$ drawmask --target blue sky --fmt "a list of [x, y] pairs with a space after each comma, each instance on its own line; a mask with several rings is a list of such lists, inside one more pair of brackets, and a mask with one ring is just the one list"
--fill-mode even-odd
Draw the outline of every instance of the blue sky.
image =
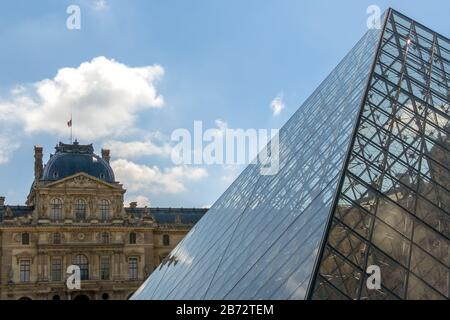
[[[230, 128], [280, 128], [365, 32], [368, 5], [378, 5], [383, 11], [390, 6], [448, 37], [450, 29], [450, 1], [373, 1], [354, 0], [332, 1], [271, 1], [250, 0], [205, 1], [144, 1], [102, 0], [2, 1], [0, 5], [0, 189], [0, 195], [6, 195], [8, 204], [23, 204], [33, 179], [33, 144], [43, 145], [46, 160], [58, 141], [68, 142], [70, 132], [64, 127], [72, 109], [74, 116], [74, 134], [83, 143], [93, 143], [98, 154], [102, 146], [112, 146], [112, 160], [127, 191], [127, 201], [135, 200], [152, 206], [195, 207], [211, 205], [228, 186], [242, 168], [235, 166], [176, 167], [167, 156], [165, 147], [172, 131], [178, 128], [193, 130], [194, 120], [202, 120], [205, 127], [212, 128], [226, 125]], [[75, 102], [74, 85], [67, 81], [82, 74], [83, 78], [75, 89], [83, 88], [87, 81], [95, 81], [100, 94]], [[72, 3], [81, 8], [81, 30], [66, 29], [67, 8]], [[102, 68], [106, 68], [110, 75], [127, 74], [123, 81], [118, 77], [112, 85], [125, 85], [124, 97], [110, 94], [109, 79]], [[278, 97], [284, 107], [278, 115], [272, 115], [271, 102]], [[142, 83], [144, 72], [148, 81], [148, 86]], [[54, 89], [61, 95], [53, 100]], [[135, 88], [140, 86], [142, 91], [136, 96]], [[105, 108], [97, 110], [97, 103]], [[127, 169], [134, 174], [125, 174]]]

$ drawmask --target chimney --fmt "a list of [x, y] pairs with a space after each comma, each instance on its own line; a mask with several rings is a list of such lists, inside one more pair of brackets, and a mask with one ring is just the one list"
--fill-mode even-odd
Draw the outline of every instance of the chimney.
[[102, 159], [104, 159], [108, 164], [110, 161], [110, 150], [108, 149], [101, 149], [101, 151]]
[[36, 145], [35, 147], [34, 145], [34, 149], [35, 167], [34, 165], [35, 180], [39, 180], [42, 176], [43, 170], [43, 148], [40, 146]]
[[4, 196], [0, 196], [0, 206], [4, 206], [5, 202], [5, 197]]
[[131, 209], [135, 209], [137, 206], [137, 202], [130, 202], [129, 206]]

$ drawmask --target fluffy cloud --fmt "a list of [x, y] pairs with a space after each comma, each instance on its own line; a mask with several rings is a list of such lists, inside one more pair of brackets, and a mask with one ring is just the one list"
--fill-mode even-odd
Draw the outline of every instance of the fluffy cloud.
[[94, 10], [98, 11], [102, 11], [108, 8], [108, 4], [107, 4], [106, 0], [93, 0], [92, 6]]
[[275, 116], [279, 115], [281, 112], [285, 107], [282, 94], [279, 94], [278, 96], [273, 99], [270, 105], [270, 106], [272, 110], [272, 115]]
[[165, 70], [159, 65], [139, 67], [129, 67], [114, 60], [103, 57], [96, 57], [89, 62], [85, 62], [76, 68], [64, 68], [59, 70], [53, 79], [45, 79], [27, 87], [20, 87], [11, 92], [11, 96], [7, 104], [10, 112], [23, 122], [24, 129], [28, 133], [44, 132], [64, 136], [68, 135], [67, 121], [71, 118], [69, 114], [73, 113], [73, 124], [74, 136], [81, 139], [92, 140], [126, 134], [133, 130], [134, 123], [139, 112], [145, 109], [162, 107], [164, 103], [163, 97], [158, 94], [155, 87], [155, 82], [163, 76]]
[[164, 193], [177, 193], [185, 191], [185, 183], [191, 181], [198, 181], [208, 176], [207, 171], [203, 168], [197, 168], [182, 166], [173, 167], [162, 170], [156, 166], [149, 166], [135, 163], [131, 161], [123, 159], [119, 159], [111, 162], [111, 165], [114, 170], [115, 174], [117, 180], [124, 184], [124, 187], [131, 192], [143, 192], [143, 191], [155, 194]]
[[111, 149], [111, 153], [114, 157], [123, 158], [134, 158], [142, 156], [151, 156], [170, 157], [171, 153], [171, 147], [168, 143], [151, 141], [153, 139], [149, 139], [144, 141], [136, 141], [124, 142], [115, 140], [111, 140], [104, 143], [105, 148]]
[[16, 127], [18, 124], [15, 112], [14, 111], [14, 105], [0, 101], [0, 165], [8, 162], [13, 152], [18, 149], [20, 145], [18, 137], [18, 131]]
[[8, 135], [2, 135], [4, 134], [0, 135], [0, 165], [8, 162], [10, 158], [10, 157], [15, 150], [19, 148], [20, 144], [16, 142], [13, 142]]

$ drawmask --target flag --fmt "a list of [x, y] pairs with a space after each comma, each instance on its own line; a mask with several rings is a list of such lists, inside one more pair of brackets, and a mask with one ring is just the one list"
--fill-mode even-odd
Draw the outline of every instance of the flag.
[[70, 119], [67, 123], [68, 128], [69, 127], [72, 127], [72, 119]]

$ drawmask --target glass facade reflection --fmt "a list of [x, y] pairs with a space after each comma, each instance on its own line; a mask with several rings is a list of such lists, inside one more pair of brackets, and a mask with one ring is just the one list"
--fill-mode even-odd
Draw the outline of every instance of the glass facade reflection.
[[[313, 290], [310, 294], [312, 299], [329, 299], [337, 297], [341, 299], [448, 299], [450, 295], [449, 285], [450, 249], [450, 157], [449, 120], [450, 44], [449, 40], [393, 10], [387, 19], [380, 49], [346, 167], [325, 245], [323, 249]], [[381, 290], [367, 290], [365, 269], [372, 264], [381, 268]]]
[[[152, 274], [135, 294], [132, 299], [387, 299], [448, 298], [450, 249], [449, 180], [449, 98], [450, 46], [448, 40], [390, 9], [383, 17], [385, 28], [369, 30], [363, 37], [282, 128], [279, 133], [280, 155], [280, 171], [274, 176], [260, 175], [260, 164], [250, 164], [184, 239]], [[383, 289], [369, 291], [364, 287], [366, 266], [374, 264], [381, 266]]]

